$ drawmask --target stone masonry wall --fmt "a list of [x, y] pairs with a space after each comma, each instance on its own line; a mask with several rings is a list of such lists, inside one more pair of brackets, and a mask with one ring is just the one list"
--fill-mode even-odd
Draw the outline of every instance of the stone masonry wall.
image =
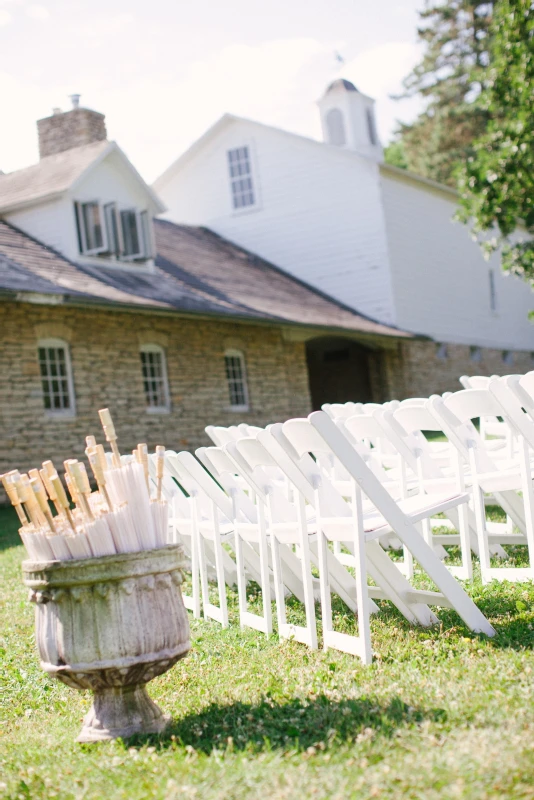
[[534, 369], [534, 361], [529, 352], [521, 351], [511, 352], [511, 363], [505, 363], [503, 350], [480, 348], [480, 361], [472, 360], [472, 350], [468, 345], [446, 344], [446, 358], [439, 358], [438, 353], [438, 346], [434, 341], [401, 342], [396, 351], [384, 351], [384, 379], [387, 385], [388, 399], [401, 399], [409, 397], [424, 397], [449, 391], [459, 391], [462, 387], [458, 379], [464, 375], [500, 375], [524, 373]]
[[[151, 449], [158, 443], [173, 449], [194, 449], [209, 442], [203, 428], [208, 424], [230, 425], [242, 422], [264, 426], [268, 423], [310, 413], [310, 402], [304, 344], [284, 341], [280, 328], [115, 312], [92, 311], [13, 303], [1, 303], [0, 311], [0, 473], [16, 467], [24, 471], [50, 457], [59, 467], [66, 457], [83, 457], [85, 435], [93, 432], [99, 441], [104, 442], [97, 411], [100, 407], [109, 407], [116, 425], [121, 451], [129, 453], [138, 442], [146, 441]], [[76, 400], [76, 417], [61, 419], [47, 417], [44, 410], [37, 354], [37, 339], [51, 337], [66, 340], [69, 344]], [[146, 413], [139, 349], [141, 345], [151, 343], [165, 347], [172, 412], [165, 414]], [[250, 412], [234, 412], [230, 410], [223, 355], [226, 348], [239, 348], [245, 355], [250, 401]]]

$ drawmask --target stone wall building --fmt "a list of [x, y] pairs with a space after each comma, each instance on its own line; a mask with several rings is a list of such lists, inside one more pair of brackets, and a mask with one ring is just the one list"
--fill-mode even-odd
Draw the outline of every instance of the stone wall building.
[[[356, 396], [359, 378], [345, 358], [353, 350], [376, 366], [365, 399], [384, 398], [395, 392], [395, 385], [389, 383], [389, 360], [397, 361], [399, 344], [411, 335], [363, 318], [207, 230], [157, 221], [155, 226], [158, 255], [153, 272], [133, 276], [129, 270], [98, 274], [68, 261], [58, 253], [5, 222], [0, 222], [0, 418], [0, 470], [35, 467], [48, 457], [60, 463], [69, 456], [82, 457], [85, 435], [93, 432], [102, 441], [97, 411], [108, 405], [113, 415], [122, 449], [128, 453], [139, 441], [190, 450], [208, 442], [204, 429], [207, 424], [228, 425], [243, 422], [260, 425], [306, 414], [318, 403], [310, 396], [310, 373], [323, 396]], [[334, 359], [311, 360], [310, 353], [334, 354]]]
[[[141, 441], [190, 451], [207, 442], [205, 425], [230, 425], [244, 421], [258, 426], [306, 414], [325, 402], [380, 401], [458, 389], [460, 375], [524, 372], [532, 368], [530, 351], [438, 343], [367, 316], [207, 228], [155, 219], [165, 210], [161, 200], [142, 179], [117, 144], [107, 141], [103, 115], [77, 106], [68, 112], [58, 112], [39, 122], [40, 163], [0, 177], [0, 471], [37, 466], [48, 457], [60, 464], [68, 456], [82, 457], [86, 434], [99, 433], [98, 408], [110, 407], [124, 453]], [[211, 197], [210, 180], [196, 189]]]

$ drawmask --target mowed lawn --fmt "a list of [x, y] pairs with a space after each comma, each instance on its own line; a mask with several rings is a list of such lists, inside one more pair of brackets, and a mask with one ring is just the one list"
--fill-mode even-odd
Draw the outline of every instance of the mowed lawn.
[[[238, 629], [235, 597], [231, 598], [232, 626], [225, 632], [215, 623], [192, 622], [192, 651], [188, 657], [150, 685], [152, 695], [174, 721], [165, 736], [79, 746], [74, 740], [91, 699], [48, 678], [39, 668], [33, 633], [33, 610], [21, 581], [22, 548], [17, 541], [15, 520], [11, 510], [0, 509], [0, 798], [78, 798], [82, 800], [212, 798], [416, 798], [420, 800], [451, 798], [534, 798], [534, 587], [530, 584], [473, 585], [469, 591], [498, 631], [493, 641], [470, 634], [453, 611], [439, 610], [441, 625], [428, 630], [412, 628], [386, 603], [381, 614], [372, 620], [372, 634], [376, 658], [372, 666], [363, 668], [357, 659], [332, 651], [311, 652], [302, 645]], [[337, 623], [347, 630], [355, 623], [341, 605], [337, 607]]]

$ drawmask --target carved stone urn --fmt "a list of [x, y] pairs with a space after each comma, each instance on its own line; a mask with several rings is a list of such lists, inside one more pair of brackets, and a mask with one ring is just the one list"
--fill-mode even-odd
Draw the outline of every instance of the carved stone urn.
[[170, 720], [149, 697], [145, 687], [149, 681], [168, 670], [190, 650], [189, 621], [181, 596], [182, 570], [185, 560], [181, 545], [169, 545], [158, 549], [80, 560], [23, 563], [24, 584], [30, 588], [30, 600], [36, 603], [36, 636], [43, 669], [72, 688], [93, 691], [95, 701], [85, 718], [78, 742], [88, 742], [162, 731]]

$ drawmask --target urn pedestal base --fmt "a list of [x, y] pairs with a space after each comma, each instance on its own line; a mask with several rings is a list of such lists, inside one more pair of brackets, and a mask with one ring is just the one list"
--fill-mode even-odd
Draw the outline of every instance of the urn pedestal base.
[[149, 681], [166, 672], [190, 650], [189, 621], [181, 596], [182, 571], [185, 561], [181, 545], [168, 545], [158, 549], [89, 559], [46, 562], [23, 562], [24, 580], [36, 609], [36, 636], [43, 669], [73, 689], [93, 691], [94, 701], [76, 741], [89, 742], [162, 732], [170, 720], [149, 697], [145, 687]]
[[127, 738], [137, 734], [161, 733], [169, 723], [172, 717], [165, 715], [148, 695], [145, 685], [103, 689], [94, 693], [94, 699], [92, 707], [85, 717], [82, 729], [76, 741], [83, 743], [119, 738]]

